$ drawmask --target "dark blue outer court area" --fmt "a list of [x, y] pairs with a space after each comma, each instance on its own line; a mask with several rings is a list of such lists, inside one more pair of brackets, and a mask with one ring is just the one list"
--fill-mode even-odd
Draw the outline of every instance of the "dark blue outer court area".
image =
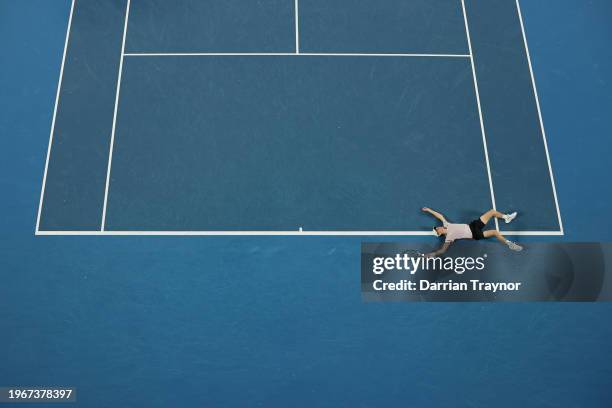
[[[0, 2], [0, 36], [3, 50], [0, 62], [0, 214], [0, 385], [64, 384], [79, 387], [79, 407], [262, 406], [558, 407], [563, 406], [608, 407], [612, 398], [612, 373], [609, 349], [612, 335], [610, 304], [361, 304], [359, 289], [359, 239], [296, 237], [261, 238], [35, 237], [33, 233], [69, 5], [69, 1]], [[609, 186], [609, 114], [612, 110], [611, 4], [606, 0], [521, 1], [545, 118], [566, 234], [563, 239], [573, 241], [612, 240], [609, 224], [612, 196]]]

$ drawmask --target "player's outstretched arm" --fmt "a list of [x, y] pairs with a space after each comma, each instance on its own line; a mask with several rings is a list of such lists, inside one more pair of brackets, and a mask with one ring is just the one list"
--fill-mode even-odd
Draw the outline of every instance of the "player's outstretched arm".
[[444, 245], [437, 250], [436, 251], [423, 255], [426, 257], [424, 258], [436, 257], [441, 255], [445, 253], [449, 247], [451, 243], [449, 242], [445, 242]]
[[430, 214], [443, 223], [447, 221], [446, 220], [444, 216], [442, 214], [435, 211], [427, 207], [423, 207], [422, 210], [422, 211]]

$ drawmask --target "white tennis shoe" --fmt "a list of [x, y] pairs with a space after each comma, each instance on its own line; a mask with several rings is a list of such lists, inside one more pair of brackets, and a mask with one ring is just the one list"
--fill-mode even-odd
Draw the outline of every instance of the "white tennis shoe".
[[503, 218], [506, 224], [511, 222], [512, 220], [516, 218], [517, 214], [517, 212], [512, 212], [514, 213], [508, 214], [503, 215]]
[[516, 251], [522, 251], [523, 249], [523, 247], [513, 242], [508, 240], [507, 243], [508, 246], [511, 250]]

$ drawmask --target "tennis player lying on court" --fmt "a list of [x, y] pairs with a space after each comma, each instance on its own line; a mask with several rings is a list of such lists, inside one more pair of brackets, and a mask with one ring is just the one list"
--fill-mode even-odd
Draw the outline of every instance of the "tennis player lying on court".
[[424, 255], [427, 257], [433, 257], [438, 256], [446, 252], [452, 242], [459, 239], [470, 239], [479, 240], [494, 237], [508, 246], [511, 250], [520, 251], [523, 249], [520, 245], [508, 240], [498, 231], [494, 229], [483, 231], [485, 226], [492, 217], [503, 219], [506, 223], [510, 223], [517, 215], [516, 211], [510, 214], [504, 214], [492, 209], [488, 211], [475, 220], [467, 224], [457, 224], [449, 223], [443, 215], [425, 206], [422, 211], [429, 213], [443, 223], [443, 226], [433, 228], [437, 236], [445, 235], [445, 241], [443, 246], [438, 250]]

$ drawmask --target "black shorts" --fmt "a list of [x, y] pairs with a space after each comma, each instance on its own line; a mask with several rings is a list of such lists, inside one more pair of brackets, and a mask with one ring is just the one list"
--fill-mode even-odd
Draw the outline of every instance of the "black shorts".
[[484, 239], [483, 230], [485, 226], [485, 224], [479, 219], [477, 219], [469, 223], [469, 227], [472, 233], [474, 241], [475, 240], [477, 240]]

